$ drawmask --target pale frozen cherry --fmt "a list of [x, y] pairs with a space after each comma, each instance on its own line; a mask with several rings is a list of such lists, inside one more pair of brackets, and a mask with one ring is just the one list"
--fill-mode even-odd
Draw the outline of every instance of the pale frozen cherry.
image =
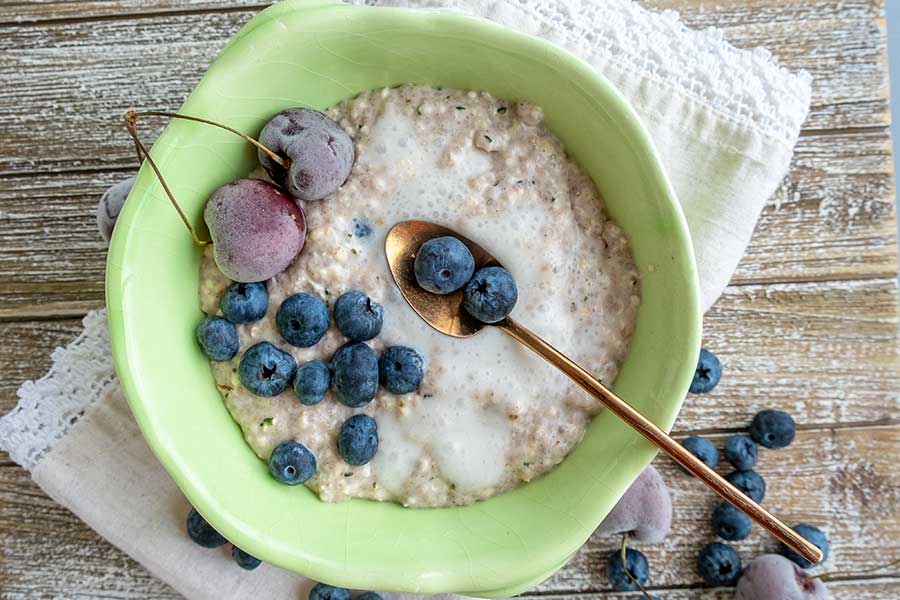
[[768, 554], [757, 557], [744, 571], [737, 584], [735, 600], [759, 600], [763, 599], [782, 600], [828, 600], [833, 598], [822, 580], [813, 578], [804, 570], [790, 560], [780, 555]]
[[104, 192], [98, 204], [97, 211], [97, 225], [100, 234], [107, 243], [110, 241], [115, 224], [126, 199], [131, 190], [135, 180], [135, 176], [131, 176], [114, 184]]
[[654, 467], [648, 466], [628, 489], [597, 529], [599, 535], [611, 535], [627, 533], [635, 540], [648, 543], [658, 543], [665, 539], [671, 528], [672, 514], [672, 504], [670, 494], [661, 477]]

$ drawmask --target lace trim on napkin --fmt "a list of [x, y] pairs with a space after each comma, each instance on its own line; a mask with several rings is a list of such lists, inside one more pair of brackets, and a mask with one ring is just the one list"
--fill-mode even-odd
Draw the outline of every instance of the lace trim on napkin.
[[15, 409], [0, 419], [0, 448], [8, 453], [13, 460], [30, 472], [57, 439], [61, 438], [78, 420], [89, 406], [101, 397], [106, 387], [115, 382], [115, 373], [109, 347], [106, 310], [89, 312], [83, 319], [84, 331], [66, 347], [58, 347], [51, 353], [52, 365], [48, 373], [38, 380], [25, 382], [18, 390], [19, 401]]

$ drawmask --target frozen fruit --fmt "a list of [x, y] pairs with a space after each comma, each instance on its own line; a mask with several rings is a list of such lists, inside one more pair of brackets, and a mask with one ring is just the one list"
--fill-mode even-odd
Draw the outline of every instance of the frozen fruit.
[[357, 408], [368, 404], [375, 396], [377, 392], [379, 376], [378, 371], [378, 360], [374, 351], [366, 344], [359, 342], [351, 342], [343, 346], [336, 351], [331, 361], [332, 377], [332, 392], [337, 399], [348, 407]]
[[[810, 524], [802, 523], [792, 527], [795, 531], [817, 547], [822, 551], [823, 557], [821, 562], [827, 560], [829, 554], [830, 546], [829, 542], [825, 534], [818, 528]], [[810, 568], [816, 564], [804, 558], [794, 551], [781, 543], [780, 551], [784, 556], [803, 568]]]
[[[638, 587], [626, 573], [626, 567], [622, 559], [621, 550], [617, 549], [609, 555], [606, 564], [606, 576], [617, 591], [637, 591]], [[640, 585], [645, 585], [649, 577], [649, 567], [647, 559], [640, 551], [627, 547], [626, 552], [627, 571]]]
[[329, 321], [327, 306], [322, 299], [315, 295], [308, 293], [302, 292], [291, 295], [283, 301], [276, 314], [276, 325], [283, 339], [292, 345], [300, 347], [310, 347], [314, 345], [324, 336], [328, 329]]
[[378, 361], [379, 375], [379, 381], [387, 390], [394, 394], [405, 394], [415, 391], [420, 385], [424, 375], [424, 361], [420, 354], [414, 349], [404, 346], [392, 346], [385, 349]]
[[811, 577], [808, 573], [786, 558], [775, 554], [768, 554], [757, 557], [744, 570], [737, 584], [735, 600], [829, 600], [832, 596], [822, 581]]
[[449, 236], [443, 236], [426, 241], [417, 251], [414, 263], [414, 271], [417, 282], [424, 290], [437, 294], [449, 294], [458, 290], [465, 286], [474, 273], [474, 259], [468, 247], [455, 237]]
[[220, 299], [220, 308], [224, 317], [233, 323], [238, 324], [252, 323], [258, 321], [266, 314], [268, 307], [268, 292], [265, 284], [261, 282], [254, 282], [242, 283], [238, 282], [228, 287]]
[[104, 192], [98, 204], [97, 211], [97, 223], [98, 229], [101, 235], [106, 242], [110, 241], [116, 221], [125, 201], [133, 186], [135, 180], [135, 176], [131, 176], [113, 185]]
[[651, 543], [662, 542], [671, 529], [672, 515], [672, 504], [670, 494], [657, 470], [649, 465], [628, 489], [596, 530], [600, 535], [627, 534], [636, 541]]
[[314, 360], [301, 365], [297, 370], [294, 379], [294, 390], [301, 403], [308, 406], [312, 406], [321, 402], [329, 386], [331, 377], [329, 368], [322, 361]]
[[747, 470], [751, 469], [756, 465], [758, 458], [758, 449], [756, 443], [750, 438], [744, 435], [732, 435], [726, 441], [724, 445], [724, 454], [727, 461], [737, 470]]
[[322, 199], [338, 190], [350, 174], [354, 159], [354, 147], [351, 139], [338, 123], [321, 112], [306, 108], [289, 108], [278, 113], [263, 128], [259, 137], [259, 142], [277, 154], [288, 159], [287, 169], [277, 163], [262, 150], [258, 154], [260, 162], [272, 179], [281, 185], [295, 198], [306, 201], [313, 201]]
[[756, 414], [751, 423], [749, 430], [751, 437], [758, 443], [767, 448], [774, 449], [786, 447], [793, 441], [796, 431], [795, 423], [792, 417], [786, 412], [774, 410], [764, 410]]
[[208, 548], [213, 548], [220, 547], [228, 541], [220, 534], [192, 507], [187, 518], [187, 531], [190, 538], [199, 545]]
[[229, 360], [235, 356], [239, 349], [239, 339], [235, 326], [226, 319], [219, 317], [208, 317], [203, 319], [196, 329], [196, 337], [205, 355], [212, 360], [219, 361]]
[[268, 342], [259, 342], [244, 352], [239, 364], [238, 372], [241, 383], [253, 394], [266, 397], [275, 396], [284, 391], [290, 383], [296, 371], [296, 362], [290, 354], [279, 349]]
[[254, 570], [261, 564], [261, 560], [242, 550], [236, 546], [232, 546], [232, 556], [235, 563], [243, 569], [248, 570]]
[[727, 475], [726, 478], [730, 483], [739, 489], [746, 495], [757, 503], [761, 502], [765, 496], [766, 486], [764, 479], [754, 470], [746, 470], [744, 471], [736, 471]]
[[720, 537], [728, 541], [737, 541], [745, 539], [749, 535], [751, 528], [751, 519], [741, 511], [729, 503], [725, 502], [718, 505], [713, 513], [712, 520], [713, 528]]
[[341, 427], [338, 436], [338, 448], [342, 458], [348, 464], [356, 466], [364, 465], [371, 461], [377, 450], [379, 441], [376, 421], [370, 416], [363, 414], [357, 414], [346, 420]]
[[690, 388], [690, 392], [695, 393], [704, 393], [710, 391], [716, 386], [720, 379], [721, 373], [721, 364], [718, 358], [709, 350], [702, 348], [700, 354], [696, 370]]
[[359, 595], [355, 600], [384, 600], [380, 594], [371, 591], [367, 591]]
[[[718, 463], [718, 452], [714, 444], [706, 438], [699, 436], [689, 436], [682, 441], [682, 445], [711, 469], [715, 469]], [[688, 473], [688, 471], [682, 468], [684, 472]]]
[[272, 452], [268, 461], [268, 468], [270, 473], [277, 481], [289, 485], [295, 485], [302, 484], [314, 474], [317, 468], [316, 458], [310, 450], [302, 444], [293, 440], [288, 440], [278, 445]]
[[734, 585], [741, 573], [741, 561], [739, 555], [732, 546], [718, 542], [714, 542], [703, 547], [698, 556], [698, 573], [709, 585]]
[[311, 590], [308, 597], [308, 600], [350, 600], [350, 595], [349, 591], [343, 588], [332, 586], [322, 583], [317, 583]]
[[464, 298], [463, 305], [467, 312], [476, 319], [485, 323], [493, 323], [503, 320], [513, 309], [516, 303], [518, 295], [517, 287], [511, 275], [507, 270], [500, 267], [485, 267], [476, 272], [464, 289]]
[[285, 270], [302, 249], [306, 238], [306, 224], [303, 212], [294, 201], [270, 183], [254, 179], [239, 179], [217, 189], [209, 198], [204, 213], [204, 218], [212, 237], [215, 261], [221, 271], [230, 279], [240, 282], [255, 282], [264, 281]]
[[350, 340], [360, 342], [369, 340], [377, 336], [382, 329], [384, 313], [383, 308], [379, 303], [375, 302], [361, 290], [351, 290], [341, 295], [335, 303], [333, 311], [335, 323], [342, 334]]

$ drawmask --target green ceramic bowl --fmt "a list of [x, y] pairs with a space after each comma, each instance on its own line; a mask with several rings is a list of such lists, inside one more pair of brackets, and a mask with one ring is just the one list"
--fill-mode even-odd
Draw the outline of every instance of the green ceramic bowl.
[[[151, 172], [144, 166], [119, 219], [109, 253], [106, 291], [115, 366], [137, 421], [151, 448], [193, 505], [229, 540], [266, 561], [332, 584], [358, 588], [428, 593], [457, 592], [486, 597], [508, 596], [536, 584], [559, 568], [583, 543], [657, 451], [608, 412], [593, 420], [582, 444], [553, 473], [513, 491], [465, 508], [413, 510], [395, 504], [360, 501], [324, 504], [306, 488], [278, 485], [248, 448], [215, 389], [208, 364], [194, 341], [194, 328], [201, 318], [197, 300], [198, 252]], [[221, 53], [183, 107], [183, 113], [208, 117], [254, 134], [279, 109], [300, 105], [324, 108], [369, 89], [409, 82], [486, 90], [499, 97], [528, 100], [545, 108], [546, 122], [596, 182], [611, 215], [629, 235], [642, 278], [643, 297], [630, 353], [615, 384], [616, 391], [663, 428], [670, 429], [688, 388], [698, 355], [700, 324], [697, 278], [687, 226], [652, 144], [633, 110], [605, 79], [580, 60], [544, 42], [482, 20], [443, 13], [286, 0], [256, 16]], [[191, 220], [200, 225], [205, 200], [216, 187], [247, 173], [256, 165], [255, 152], [235, 136], [211, 127], [180, 121], [171, 123], [153, 147], [153, 154]]]

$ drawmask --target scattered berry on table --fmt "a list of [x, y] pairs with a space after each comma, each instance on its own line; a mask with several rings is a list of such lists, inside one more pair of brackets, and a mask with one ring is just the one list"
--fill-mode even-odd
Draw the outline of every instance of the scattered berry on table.
[[241, 358], [238, 370], [240, 381], [252, 394], [268, 397], [278, 395], [288, 387], [296, 371], [296, 362], [290, 354], [279, 349], [268, 342], [260, 342], [245, 351]]
[[[715, 469], [718, 464], [718, 451], [714, 444], [709, 439], [699, 436], [689, 436], [682, 441], [682, 446], [698, 458], [711, 469]], [[682, 471], [689, 473], [687, 470], [682, 467]]]
[[224, 361], [229, 360], [235, 356], [239, 349], [239, 339], [235, 326], [226, 319], [219, 317], [208, 317], [203, 319], [196, 329], [196, 337], [205, 355], [213, 361]]
[[197, 544], [206, 548], [217, 548], [227, 543], [227, 540], [220, 534], [192, 507], [187, 516], [187, 531], [190, 538]]
[[698, 573], [709, 585], [734, 585], [741, 573], [741, 561], [739, 555], [732, 546], [718, 542], [713, 542], [703, 547], [698, 556]]
[[384, 313], [383, 307], [360, 290], [351, 290], [341, 295], [335, 303], [333, 312], [336, 325], [343, 335], [352, 341], [360, 342], [370, 340], [378, 335], [382, 330]]
[[494, 323], [503, 320], [513, 309], [516, 303], [518, 295], [516, 284], [511, 275], [507, 270], [500, 267], [485, 267], [476, 272], [464, 289], [463, 306], [471, 316], [484, 323]]
[[376, 396], [378, 385], [378, 360], [376, 354], [368, 345], [358, 342], [351, 342], [339, 348], [335, 353], [331, 361], [332, 377], [332, 392], [337, 399], [348, 407], [357, 408], [367, 404]]
[[297, 370], [294, 379], [294, 390], [301, 403], [308, 406], [312, 406], [317, 404], [322, 401], [329, 386], [331, 377], [330, 371], [325, 363], [318, 360], [314, 360], [303, 364]]
[[755, 470], [747, 470], [743, 471], [735, 471], [727, 475], [726, 479], [750, 498], [758, 503], [762, 501], [765, 495], [766, 489], [766, 485], [764, 480]]
[[463, 288], [472, 276], [474, 271], [474, 259], [468, 247], [455, 237], [449, 236], [443, 236], [426, 241], [419, 249], [416, 255], [414, 263], [414, 271], [418, 284], [427, 291], [437, 294], [449, 294]]
[[135, 176], [131, 176], [113, 185], [104, 192], [98, 204], [97, 211], [97, 223], [98, 229], [101, 235], [106, 242], [110, 241], [116, 221], [125, 201], [133, 186], [135, 180]]
[[405, 394], [415, 391], [420, 385], [424, 375], [424, 361], [420, 354], [414, 349], [404, 346], [392, 346], [385, 349], [378, 361], [380, 384], [393, 394]]
[[752, 522], [748, 516], [728, 502], [724, 502], [719, 504], [713, 513], [712, 520], [713, 528], [720, 537], [728, 541], [737, 541], [745, 539], [750, 534]]
[[327, 332], [329, 325], [328, 309], [324, 301], [314, 294], [302, 292], [291, 295], [283, 301], [276, 314], [276, 325], [283, 339], [292, 345], [299, 347], [310, 347], [316, 344]]
[[756, 414], [749, 427], [750, 436], [758, 443], [766, 448], [775, 449], [786, 447], [793, 441], [796, 431], [795, 423], [792, 417], [786, 412], [774, 410], [764, 410]]
[[353, 141], [337, 122], [317, 110], [305, 108], [289, 108], [278, 113], [264, 126], [259, 136], [259, 142], [270, 150], [289, 161], [287, 170], [262, 151], [258, 152], [259, 161], [273, 181], [283, 186], [292, 197], [305, 201], [320, 200], [337, 191], [349, 176], [354, 160], [354, 150]]
[[755, 558], [744, 570], [737, 584], [735, 600], [763, 600], [768, 599], [801, 600], [831, 600], [832, 596], [822, 581], [813, 577], [788, 559], [776, 554], [767, 554]]
[[690, 392], [695, 393], [705, 393], [710, 391], [716, 386], [720, 379], [721, 375], [721, 364], [718, 358], [709, 350], [702, 347], [694, 377], [690, 386]]
[[268, 307], [268, 293], [265, 283], [259, 282], [242, 283], [238, 282], [228, 287], [220, 299], [220, 308], [224, 317], [233, 323], [238, 324], [252, 323], [258, 321], [266, 314]]
[[344, 461], [348, 464], [356, 466], [364, 465], [371, 461], [378, 449], [378, 430], [376, 422], [372, 417], [364, 414], [357, 414], [346, 420], [341, 427], [338, 436], [338, 449]]
[[310, 450], [300, 443], [293, 440], [288, 440], [278, 445], [273, 451], [268, 461], [268, 468], [270, 473], [277, 481], [289, 485], [295, 485], [302, 484], [314, 474], [317, 468], [317, 460]]
[[[823, 557], [821, 562], [826, 561], [829, 555], [830, 545], [826, 535], [819, 528], [809, 524], [802, 523], [793, 527], [792, 529], [816, 546], [822, 551]], [[781, 544], [780, 553], [804, 569], [809, 568], [820, 563], [814, 563], [804, 558], [783, 544]]]
[[260, 566], [262, 561], [237, 547], [238, 546], [232, 546], [232, 557], [237, 565], [246, 570], [253, 570]]
[[[613, 587], [618, 591], [635, 591], [640, 588], [628, 577], [622, 559], [621, 550], [617, 549], [610, 554], [606, 562], [606, 575]], [[627, 569], [631, 576], [642, 585], [646, 585], [649, 575], [649, 567], [647, 559], [640, 551], [630, 548], [626, 548], [626, 555]]]
[[317, 583], [311, 590], [308, 597], [308, 600], [350, 600], [350, 593], [347, 589], [332, 586], [322, 583]]
[[729, 437], [724, 444], [724, 454], [726, 459], [736, 470], [740, 471], [752, 469], [756, 465], [758, 458], [758, 449], [756, 443], [749, 436], [735, 434]]
[[597, 533], [602, 536], [628, 533], [630, 538], [638, 542], [657, 543], [663, 541], [671, 529], [672, 515], [672, 503], [669, 491], [657, 470], [648, 465], [597, 528]]

